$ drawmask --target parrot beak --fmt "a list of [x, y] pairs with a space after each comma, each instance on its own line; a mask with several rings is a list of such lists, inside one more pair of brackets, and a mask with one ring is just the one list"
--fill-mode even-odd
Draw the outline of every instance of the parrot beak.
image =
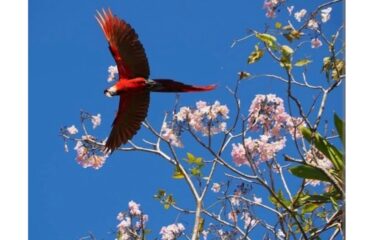
[[107, 89], [106, 90], [105, 88], [104, 93], [107, 97], [112, 97], [114, 94]]
[[116, 95], [117, 95], [117, 91], [115, 90], [117, 90], [115, 86], [113, 86], [109, 88], [104, 90], [104, 94], [108, 97], [112, 97]]

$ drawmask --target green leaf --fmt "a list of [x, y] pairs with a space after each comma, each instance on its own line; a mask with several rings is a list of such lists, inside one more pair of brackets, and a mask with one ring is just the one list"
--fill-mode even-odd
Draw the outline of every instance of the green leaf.
[[300, 60], [299, 60], [293, 65], [297, 67], [302, 67], [311, 63], [312, 63], [312, 61], [308, 59], [302, 59]]
[[180, 168], [177, 166], [175, 169], [173, 176], [174, 179], [183, 179], [184, 177], [184, 176]]
[[293, 54], [294, 52], [294, 50], [290, 47], [287, 45], [282, 45], [281, 49], [282, 55], [287, 56], [289, 56]]
[[191, 153], [187, 152], [187, 162], [190, 163], [194, 163], [195, 161], [195, 156]]
[[154, 195], [154, 198], [159, 199], [157, 200], [161, 200], [164, 196], [165, 198], [166, 192], [166, 191], [162, 189], [157, 190], [159, 191]]
[[336, 212], [337, 211], [339, 210], [339, 206], [335, 199], [332, 197], [330, 197], [331, 202]]
[[191, 169], [191, 174], [194, 176], [200, 176], [201, 174], [200, 167], [195, 167]]
[[200, 217], [199, 219], [198, 232], [201, 233], [204, 229], [204, 227], [205, 219]]
[[[313, 142], [316, 148], [326, 156], [333, 164], [336, 170], [341, 171], [344, 167], [343, 156], [341, 152], [335, 147], [332, 145], [324, 138], [318, 133], [315, 133], [314, 137]], [[305, 139], [310, 143], [312, 142], [312, 132], [309, 128], [305, 127], [301, 127], [301, 131]]]
[[279, 29], [283, 26], [282, 25], [280, 22], [276, 22], [275, 24], [275, 28], [278, 29]]
[[334, 115], [334, 119], [335, 127], [343, 144], [345, 143], [345, 134], [344, 123], [335, 112]]
[[271, 48], [275, 48], [276, 47], [276, 43], [277, 39], [272, 35], [264, 33], [256, 33], [256, 37], [266, 44], [267, 46]]
[[322, 170], [319, 169], [311, 166], [305, 165], [300, 165], [293, 167], [289, 168], [289, 171], [294, 175], [298, 177], [306, 179], [310, 179], [324, 181], [328, 182], [330, 181], [329, 179]]
[[200, 167], [204, 166], [204, 163], [202, 158], [200, 157], [196, 158], [195, 159], [194, 165], [195, 164]]
[[325, 196], [321, 195], [310, 195], [308, 199], [308, 202], [320, 203], [324, 203], [330, 200], [329, 199], [329, 198]]
[[313, 211], [316, 209], [320, 206], [320, 204], [312, 203], [308, 203], [304, 205], [301, 211], [302, 214], [314, 212]]
[[165, 209], [169, 209], [171, 205], [175, 204], [175, 201], [172, 195], [168, 195], [165, 199], [164, 206]]
[[[291, 203], [291, 202], [284, 197], [282, 192], [280, 189], [276, 195], [277, 198], [273, 197], [275, 196], [270, 196], [269, 199], [273, 204], [279, 207], [284, 207], [282, 206], [284, 205], [288, 207]], [[280, 203], [283, 203], [283, 205], [282, 204]]]
[[259, 49], [258, 45], [255, 45], [255, 50], [253, 51], [252, 52], [248, 58], [247, 61], [248, 64], [252, 64], [260, 60], [264, 54], [264, 51], [260, 49]]
[[345, 72], [345, 64], [343, 60], [339, 59], [335, 59], [334, 64], [333, 71], [332, 69], [331, 75], [333, 79], [337, 81], [340, 80], [340, 76], [344, 74]]
[[288, 30], [288, 32], [283, 34], [284, 37], [290, 42], [291, 42], [296, 39], [300, 39], [300, 38], [302, 34], [303, 33], [301, 33], [294, 29], [290, 26], [289, 25], [282, 28]]
[[292, 68], [291, 60], [290, 56], [281, 55], [283, 56], [280, 59], [280, 66], [284, 68], [289, 70], [290, 69]]

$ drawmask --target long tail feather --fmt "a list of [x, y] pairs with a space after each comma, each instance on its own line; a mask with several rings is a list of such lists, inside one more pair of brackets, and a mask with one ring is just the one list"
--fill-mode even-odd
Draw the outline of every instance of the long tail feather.
[[156, 83], [151, 87], [151, 91], [156, 92], [193, 92], [208, 91], [212, 90], [216, 88], [216, 85], [199, 86], [195, 86], [186, 84], [169, 79], [154, 79], [156, 80], [152, 80]]

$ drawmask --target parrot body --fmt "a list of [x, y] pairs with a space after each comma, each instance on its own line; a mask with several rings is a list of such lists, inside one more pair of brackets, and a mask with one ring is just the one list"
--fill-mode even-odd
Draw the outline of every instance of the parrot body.
[[107, 11], [103, 10], [102, 15], [99, 11], [96, 18], [100, 25], [109, 44], [109, 49], [117, 65], [119, 75], [119, 79], [116, 84], [104, 91], [104, 94], [110, 97], [119, 95], [120, 99], [117, 114], [112, 125], [112, 129], [107, 141], [106, 140], [104, 151], [109, 154], [132, 138], [140, 128], [142, 121], [146, 118], [148, 110], [150, 98], [150, 92], [192, 92], [209, 91], [214, 89], [216, 85], [200, 86], [195, 86], [186, 84], [170, 79], [149, 79], [150, 72], [148, 62], [145, 51], [134, 30], [130, 25], [116, 16], [114, 16], [110, 10]]

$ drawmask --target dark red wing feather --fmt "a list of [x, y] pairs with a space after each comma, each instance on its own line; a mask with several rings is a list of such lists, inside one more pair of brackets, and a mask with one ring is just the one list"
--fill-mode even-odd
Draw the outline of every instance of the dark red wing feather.
[[112, 130], [108, 139], [105, 146], [105, 152], [111, 152], [116, 149], [122, 144], [124, 144], [134, 136], [140, 128], [142, 121], [146, 118], [150, 99], [150, 95], [149, 91], [139, 91], [134, 93], [128, 92], [125, 93], [120, 96], [120, 100], [119, 107], [116, 118], [113, 123]]
[[137, 77], [142, 77], [146, 79], [149, 77], [150, 72], [147, 58], [143, 47], [138, 38], [138, 36], [132, 27], [127, 23], [116, 16], [113, 15], [109, 8], [108, 12], [103, 9], [102, 14], [98, 11], [96, 18], [100, 25], [109, 43], [109, 48], [116, 62], [119, 72], [120, 78], [124, 78], [129, 79]]

